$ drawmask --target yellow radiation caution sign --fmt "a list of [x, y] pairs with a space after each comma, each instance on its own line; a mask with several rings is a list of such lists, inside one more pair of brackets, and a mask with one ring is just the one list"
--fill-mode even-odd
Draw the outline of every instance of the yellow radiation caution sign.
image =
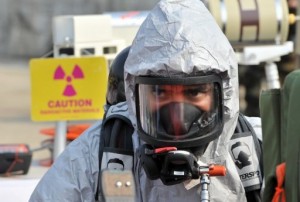
[[74, 57], [70, 58], [59, 58], [37, 59], [32, 59], [30, 62], [31, 86], [31, 118], [35, 121], [51, 121], [74, 120], [98, 119], [103, 117], [104, 111], [103, 107], [106, 102], [107, 78], [107, 60], [103, 57]]

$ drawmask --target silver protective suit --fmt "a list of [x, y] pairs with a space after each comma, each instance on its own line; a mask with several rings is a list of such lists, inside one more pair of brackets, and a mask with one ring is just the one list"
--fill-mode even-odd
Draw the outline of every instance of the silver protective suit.
[[[219, 138], [210, 143], [203, 156], [199, 157], [202, 162], [226, 165], [227, 171], [226, 177], [217, 177], [211, 178], [210, 193], [212, 201], [246, 201], [244, 190], [242, 185], [234, 163], [231, 159], [227, 146], [236, 126], [239, 108], [238, 85], [238, 77], [237, 64], [234, 51], [212, 16], [201, 1], [197, 0], [171, 0], [167, 1], [161, 1], [150, 13], [140, 28], [134, 41], [127, 60], [125, 64], [125, 88], [131, 121], [136, 125], [135, 98], [135, 77], [144, 75], [170, 77], [181, 74], [179, 73], [191, 74], [199, 72], [208, 73], [213, 72], [221, 75], [223, 79], [225, 114], [225, 122], [223, 131]], [[184, 185], [182, 184], [166, 187], [158, 180], [154, 181], [148, 180], [142, 169], [137, 165], [136, 179], [139, 179], [140, 195], [140, 201], [199, 201], [199, 196], [197, 193], [199, 180], [194, 180]]]
[[[237, 121], [239, 108], [238, 93], [238, 77], [237, 64], [233, 49], [207, 9], [200, 0], [169, 0], [160, 2], [150, 13], [142, 25], [134, 41], [125, 66], [125, 87], [130, 119], [136, 128], [135, 99], [134, 87], [135, 83], [135, 76], [144, 75], [171, 77], [180, 73], [192, 74], [196, 72], [214, 72], [220, 74], [223, 78], [225, 122], [223, 131], [219, 138], [209, 144], [203, 156], [198, 157], [203, 163], [213, 163], [225, 165], [227, 169], [227, 175], [223, 177], [212, 177], [209, 191], [211, 201], [246, 201], [245, 192], [234, 163], [228, 151], [228, 143], [234, 131]], [[42, 178], [31, 197], [30, 202], [49, 201], [53, 202], [60, 201], [95, 201], [99, 168], [98, 156], [101, 122], [92, 127], [70, 144], [49, 170]], [[170, 201], [174, 202], [191, 201], [200, 201], [199, 194], [199, 179], [171, 186], [164, 186], [160, 180], [148, 180], [137, 156], [135, 154], [134, 165], [134, 172], [137, 192], [135, 201], [142, 202], [153, 202]], [[136, 150], [141, 143], [135, 130], [133, 137], [133, 142]], [[253, 119], [249, 121], [254, 123], [254, 127], [259, 134], [260, 121]]]

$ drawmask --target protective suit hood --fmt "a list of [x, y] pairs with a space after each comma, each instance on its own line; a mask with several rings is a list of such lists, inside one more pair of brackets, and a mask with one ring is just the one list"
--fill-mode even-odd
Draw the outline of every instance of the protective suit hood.
[[237, 64], [234, 52], [231, 46], [212, 16], [202, 2], [198, 0], [163, 0], [158, 3], [149, 14], [141, 26], [134, 40], [125, 65], [125, 85], [126, 97], [128, 102], [131, 121], [136, 127], [135, 96], [135, 76], [141, 76], [146, 75], [150, 76], [173, 77], [183, 75], [192, 75], [200, 72], [205, 73], [213, 72], [219, 74], [223, 79], [224, 98], [225, 124], [224, 128], [227, 129], [226, 124], [228, 120], [236, 116], [239, 110], [238, 95], [238, 83]]
[[[227, 171], [227, 176], [220, 178], [211, 178], [211, 201], [223, 201], [226, 194], [228, 201], [245, 201], [244, 190], [239, 175], [228, 151], [228, 145], [236, 126], [239, 109], [238, 84], [238, 68], [235, 54], [228, 40], [219, 27], [203, 3], [199, 0], [162, 0], [152, 9], [140, 28], [133, 42], [132, 46], [125, 64], [124, 75], [126, 99], [128, 104], [129, 114], [131, 120], [135, 128], [137, 128], [136, 110], [135, 101], [135, 85], [137, 76], [152, 76], [176, 78], [182, 76], [199, 74], [204, 73], [217, 73], [222, 77], [224, 113], [224, 125], [223, 130], [218, 138], [210, 142], [203, 155], [197, 156], [198, 159], [205, 163], [213, 163], [226, 165]], [[144, 181], [145, 194], [150, 193], [152, 188], [147, 188], [148, 180], [145, 176], [141, 181]], [[199, 180], [194, 180], [184, 185], [187, 187], [193, 187], [199, 184]]]

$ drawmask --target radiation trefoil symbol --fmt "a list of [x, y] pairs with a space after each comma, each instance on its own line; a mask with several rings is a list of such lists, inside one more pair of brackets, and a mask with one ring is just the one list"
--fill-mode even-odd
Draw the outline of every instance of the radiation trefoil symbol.
[[68, 97], [75, 96], [77, 93], [75, 89], [72, 84], [72, 80], [75, 79], [83, 79], [84, 77], [84, 75], [82, 70], [79, 65], [75, 65], [73, 71], [72, 70], [72, 75], [66, 75], [66, 74], [62, 67], [59, 65], [56, 69], [54, 73], [54, 80], [61, 80], [65, 79], [67, 83], [67, 84], [63, 92], [63, 95]]

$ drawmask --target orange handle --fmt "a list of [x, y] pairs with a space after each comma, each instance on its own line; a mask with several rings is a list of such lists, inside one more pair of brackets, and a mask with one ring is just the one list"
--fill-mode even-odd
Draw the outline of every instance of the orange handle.
[[208, 174], [211, 176], [225, 176], [226, 174], [226, 170], [225, 166], [219, 165], [210, 165]]
[[161, 148], [156, 148], [154, 151], [155, 154], [163, 153], [171, 151], [175, 151], [178, 149], [175, 147], [163, 147]]

